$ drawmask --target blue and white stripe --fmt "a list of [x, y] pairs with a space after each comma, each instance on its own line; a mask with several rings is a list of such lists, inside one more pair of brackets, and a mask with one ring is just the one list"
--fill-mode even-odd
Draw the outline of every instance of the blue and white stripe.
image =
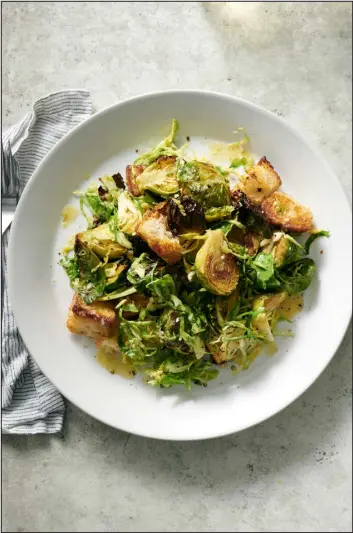
[[[2, 432], [20, 434], [51, 433], [59, 432], [62, 427], [65, 408], [61, 395], [42, 373], [28, 352], [19, 333], [9, 304], [7, 284], [7, 251], [10, 227], [3, 236], [2, 241], [3, 308], [2, 313]], [[2, 139], [4, 149], [10, 148], [19, 166], [20, 189], [21, 193], [37, 166], [50, 149], [69, 131], [92, 114], [92, 103], [88, 91], [70, 90], [52, 94], [37, 101], [33, 106], [33, 111], [17, 124], [4, 133]]]

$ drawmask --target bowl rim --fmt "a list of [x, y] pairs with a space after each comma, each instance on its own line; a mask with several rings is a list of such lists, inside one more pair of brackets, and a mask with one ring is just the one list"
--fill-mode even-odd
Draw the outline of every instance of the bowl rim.
[[[76, 126], [61, 138], [49, 151], [43, 158], [29, 180], [20, 198], [10, 230], [8, 250], [8, 283], [9, 299], [14, 316], [18, 315], [14, 295], [14, 290], [15, 281], [12, 275], [12, 266], [15, 261], [15, 252], [14, 243], [16, 239], [17, 227], [28, 196], [34, 185], [37, 177], [41, 172], [48, 158], [52, 156], [65, 143], [81, 129], [85, 128], [88, 122], [92, 122], [99, 117], [109, 114], [112, 110], [131, 103], [151, 98], [156, 98], [167, 95], [171, 96], [188, 95], [202, 95], [227, 100], [230, 104], [236, 103], [262, 114], [279, 123], [306, 145], [313, 154], [321, 163], [342, 194], [342, 199], [344, 198], [345, 206], [352, 218], [352, 211], [346, 193], [337, 176], [320, 151], [299, 131], [286, 120], [275, 113], [245, 99], [225, 93], [207, 90], [191, 89], [184, 89], [180, 90], [164, 90], [147, 92], [124, 99], [96, 112]], [[71, 394], [63, 393], [61, 387], [56, 384], [55, 379], [49, 379], [62, 395], [84, 412], [103, 423], [113, 428], [143, 437], [151, 438], [157, 440], [189, 441], [206, 440], [238, 433], [263, 422], [278, 414], [295, 401], [307, 390], [312, 386], [327, 367], [340, 347], [351, 321], [352, 313], [352, 299], [350, 304], [347, 308], [346, 319], [342, 324], [332, 353], [323, 364], [319, 372], [309, 385], [306, 383], [299, 388], [292, 399], [277, 403], [275, 408], [265, 416], [261, 415], [256, 419], [248, 423], [244, 423], [241, 427], [235, 430], [210, 432], [206, 435], [198, 437], [158, 436], [152, 436], [143, 430], [139, 432], [121, 428], [106, 420], [104, 414], [100, 417], [93, 414], [76, 399], [72, 399]], [[18, 328], [27, 348], [26, 336]], [[352, 263], [349, 267], [352, 274]]]

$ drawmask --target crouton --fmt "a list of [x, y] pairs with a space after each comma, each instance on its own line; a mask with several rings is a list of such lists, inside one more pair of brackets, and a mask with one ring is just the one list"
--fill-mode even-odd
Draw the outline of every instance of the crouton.
[[114, 305], [110, 302], [99, 302], [97, 301], [91, 304], [87, 304], [76, 294], [75, 294], [69, 309], [67, 324], [67, 328], [73, 333], [81, 335], [85, 335], [92, 338], [97, 339], [101, 337], [106, 337], [113, 336], [117, 328], [117, 320]]
[[142, 165], [128, 165], [126, 168], [126, 181], [127, 187], [130, 193], [131, 193], [135, 196], [139, 196], [142, 194], [141, 193], [138, 186], [136, 182], [136, 177], [141, 174], [144, 170], [145, 167]]
[[218, 346], [216, 349], [215, 345], [206, 345], [207, 349], [210, 353], [213, 360], [216, 364], [220, 365], [227, 362], [228, 360], [226, 351], [223, 346]]
[[313, 225], [313, 216], [310, 209], [298, 203], [286, 194], [279, 191], [275, 192], [261, 203], [261, 209], [264, 217], [269, 223], [286, 231], [301, 233], [309, 231]]
[[155, 253], [161, 257], [167, 264], [174, 264], [180, 260], [182, 256], [182, 248], [178, 238], [173, 236], [173, 235], [169, 228], [167, 220], [167, 202], [162, 202], [146, 213], [136, 227], [136, 234], [141, 237]]
[[238, 185], [239, 189], [244, 192], [249, 200], [256, 205], [260, 205], [262, 201], [268, 197], [279, 188], [282, 182], [280, 177], [266, 157], [262, 157], [258, 163], [247, 169], [246, 175], [242, 176]]

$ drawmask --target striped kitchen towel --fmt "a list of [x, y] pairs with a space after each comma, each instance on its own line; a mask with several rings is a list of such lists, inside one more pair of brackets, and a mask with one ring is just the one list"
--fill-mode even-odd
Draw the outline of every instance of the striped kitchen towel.
[[[10, 227], [2, 237], [2, 298], [3, 302], [2, 317], [2, 432], [17, 434], [54, 433], [61, 431], [65, 408], [61, 395], [42, 373], [28, 352], [17, 329], [12, 311], [9, 304], [7, 282], [7, 251]], [[82, 90], [68, 90], [55, 93], [45, 97], [34, 103], [32, 112], [17, 124], [5, 132], [2, 138], [4, 150], [11, 150], [18, 164], [21, 193], [37, 166], [50, 149], [69, 131], [92, 114], [92, 104], [90, 94]]]

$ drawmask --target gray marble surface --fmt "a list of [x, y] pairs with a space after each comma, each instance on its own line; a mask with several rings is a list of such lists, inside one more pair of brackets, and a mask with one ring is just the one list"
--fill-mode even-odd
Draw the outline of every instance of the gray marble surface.
[[[63, 436], [3, 436], [3, 531], [9, 531], [302, 531], [351, 531], [351, 446], [351, 348], [351, 327], [333, 361], [312, 387], [291, 406], [265, 423], [237, 435], [198, 443], [168, 443], [139, 438], [106, 427], [69, 404]], [[351, 148], [351, 3], [237, 3], [26, 3], [5, 3], [3, 9], [3, 126], [11, 125], [27, 111], [32, 101], [46, 93], [69, 87], [84, 87], [91, 90], [96, 107], [103, 107], [123, 98], [156, 89], [197, 88], [215, 90], [243, 97], [282, 115], [319, 146], [336, 172], [350, 200], [352, 187]]]

